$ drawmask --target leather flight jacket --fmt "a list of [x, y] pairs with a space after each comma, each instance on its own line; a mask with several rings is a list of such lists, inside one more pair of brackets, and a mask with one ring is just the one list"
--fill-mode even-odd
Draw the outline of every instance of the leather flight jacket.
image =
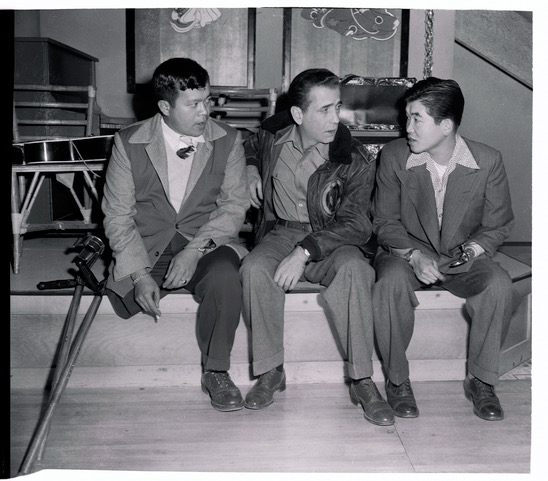
[[[339, 124], [334, 140], [329, 145], [329, 159], [316, 170], [309, 179], [307, 193], [308, 210], [312, 231], [300, 244], [309, 251], [311, 260], [315, 261], [323, 259], [337, 248], [344, 245], [356, 245], [367, 253], [366, 245], [371, 238], [372, 230], [370, 211], [376, 171], [376, 156], [365, 149], [362, 143], [352, 137], [350, 132], [346, 126]], [[257, 220], [254, 227], [255, 246], [270, 231], [277, 221], [273, 207], [272, 194], [272, 174], [282, 146], [275, 143], [294, 125], [289, 111], [283, 111], [265, 120], [257, 134], [247, 139], [244, 145], [247, 165], [256, 165], [261, 176], [263, 188], [263, 206], [257, 214]]]

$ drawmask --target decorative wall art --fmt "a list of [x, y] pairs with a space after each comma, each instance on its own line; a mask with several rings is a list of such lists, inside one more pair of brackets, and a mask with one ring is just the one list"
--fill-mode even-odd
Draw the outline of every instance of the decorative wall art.
[[283, 90], [287, 89], [292, 78], [301, 71], [313, 67], [324, 67], [343, 77], [351, 74], [366, 77], [405, 77], [407, 74], [409, 11], [400, 9], [334, 8], [284, 8], [284, 57]]
[[255, 9], [241, 8], [174, 8], [170, 9], [127, 9], [128, 91], [135, 91], [149, 82], [156, 67], [165, 60], [176, 56], [191, 57], [209, 71], [212, 85], [217, 85], [252, 88], [254, 80]]
[[315, 28], [329, 28], [346, 37], [350, 37], [355, 40], [363, 40], [371, 38], [377, 40], [387, 40], [393, 37], [397, 32], [400, 22], [395, 16], [386, 9], [352, 8], [303, 8], [301, 12], [301, 16], [306, 19], [311, 21]]
[[189, 31], [194, 28], [201, 28], [213, 22], [221, 17], [221, 13], [219, 9], [213, 8], [175, 8], [171, 13], [171, 24], [174, 30], [179, 33], [184, 33]]

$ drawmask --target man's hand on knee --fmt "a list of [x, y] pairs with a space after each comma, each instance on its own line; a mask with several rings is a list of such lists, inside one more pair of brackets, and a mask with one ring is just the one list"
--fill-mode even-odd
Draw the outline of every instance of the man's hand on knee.
[[300, 279], [304, 271], [308, 257], [304, 252], [304, 250], [300, 247], [296, 247], [289, 255], [282, 260], [277, 269], [274, 276], [274, 280], [276, 284], [286, 291], [292, 290]]

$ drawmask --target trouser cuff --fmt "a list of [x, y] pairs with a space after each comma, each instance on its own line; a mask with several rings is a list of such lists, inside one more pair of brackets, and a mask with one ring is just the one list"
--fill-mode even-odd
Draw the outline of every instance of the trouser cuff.
[[202, 365], [205, 371], [228, 371], [230, 367], [230, 359], [225, 360], [215, 359], [211, 358], [206, 355], [202, 355]]
[[284, 363], [284, 351], [283, 349], [271, 357], [266, 359], [255, 361], [253, 363], [253, 373], [256, 377], [271, 370]]
[[372, 361], [368, 361], [370, 362], [362, 363], [358, 366], [349, 362], [345, 362], [345, 366], [347, 373], [348, 377], [354, 380], [365, 378], [372, 377], [373, 373], [373, 366]]
[[399, 385], [406, 381], [409, 377], [409, 364], [407, 360], [405, 366], [401, 367], [397, 369], [392, 369], [386, 368], [386, 372], [388, 379], [395, 385]]
[[493, 386], [499, 384], [499, 373], [484, 369], [473, 362], [468, 360], [468, 372], [485, 383]]

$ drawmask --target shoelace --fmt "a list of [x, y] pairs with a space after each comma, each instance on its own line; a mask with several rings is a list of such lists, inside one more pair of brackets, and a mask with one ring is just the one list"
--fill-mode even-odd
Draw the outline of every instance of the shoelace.
[[487, 395], [488, 396], [494, 396], [494, 392], [492, 386], [483, 382], [476, 378], [474, 378], [473, 381], [476, 386], [477, 386], [478, 390], [478, 395], [482, 396], [483, 397]]
[[409, 396], [413, 394], [412, 393], [409, 379], [408, 378], [405, 382], [395, 388], [399, 396], [400, 395], [405, 395]]
[[273, 376], [279, 371], [273, 370], [269, 371], [261, 376], [260, 377], [258, 383], [261, 384], [268, 383]]
[[221, 372], [211, 371], [213, 377], [219, 386], [221, 388], [230, 387], [231, 385], [231, 381], [229, 375], [225, 372]]

